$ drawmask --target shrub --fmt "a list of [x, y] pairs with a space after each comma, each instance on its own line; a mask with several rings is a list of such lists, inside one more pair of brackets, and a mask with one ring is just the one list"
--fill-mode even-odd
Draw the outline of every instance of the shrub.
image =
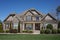
[[0, 25], [0, 30], [3, 30], [1, 23]]
[[45, 32], [46, 34], [50, 34], [51, 33], [50, 29], [46, 29]]
[[43, 30], [43, 27], [40, 28]]
[[9, 30], [6, 30], [6, 33], [9, 33]]
[[33, 33], [33, 31], [31, 30], [29, 30], [28, 33]]
[[52, 32], [52, 34], [57, 34], [57, 30], [55, 29], [53, 29]]
[[53, 26], [50, 24], [48, 24], [47, 27], [47, 29], [53, 29]]
[[17, 29], [12, 29], [11, 28], [10, 33], [17, 33]]
[[60, 27], [58, 30], [58, 33], [60, 33]]
[[26, 33], [33, 33], [33, 31], [31, 30], [24, 30], [21, 32]]
[[27, 33], [27, 30], [24, 30], [21, 32], [26, 33]]
[[0, 33], [3, 33], [5, 31], [1, 30], [0, 29]]
[[3, 33], [4, 32], [2, 27], [2, 23], [0, 21], [0, 33]]
[[45, 32], [45, 30], [41, 29], [40, 32], [42, 34], [46, 33]]

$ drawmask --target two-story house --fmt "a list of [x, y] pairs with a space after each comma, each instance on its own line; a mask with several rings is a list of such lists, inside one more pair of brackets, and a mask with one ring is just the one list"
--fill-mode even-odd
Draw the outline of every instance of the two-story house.
[[[4, 31], [12, 29], [17, 29], [19, 31], [17, 32], [22, 32], [24, 30], [33, 30], [33, 33], [40, 33], [40, 31], [43, 26], [45, 29], [47, 24], [52, 24], [54, 29], [57, 29], [57, 20], [49, 14], [45, 14], [47, 15], [40, 13], [42, 12], [38, 12], [38, 11], [34, 9], [30, 9], [22, 13], [18, 14], [11, 14], [4, 20], [3, 25], [3, 29]], [[18, 25], [19, 23], [19, 27]]]

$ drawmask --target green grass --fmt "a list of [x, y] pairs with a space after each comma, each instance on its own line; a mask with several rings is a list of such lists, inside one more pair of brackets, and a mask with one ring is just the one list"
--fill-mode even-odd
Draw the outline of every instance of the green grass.
[[38, 35], [28, 34], [0, 34], [0, 40], [60, 40], [60, 34], [42, 34]]

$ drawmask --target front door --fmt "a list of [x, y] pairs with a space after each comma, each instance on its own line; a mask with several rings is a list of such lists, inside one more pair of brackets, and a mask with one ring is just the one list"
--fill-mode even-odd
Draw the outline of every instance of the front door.
[[35, 30], [40, 30], [40, 23], [35, 23]]
[[34, 33], [40, 34], [40, 23], [35, 23], [35, 29]]

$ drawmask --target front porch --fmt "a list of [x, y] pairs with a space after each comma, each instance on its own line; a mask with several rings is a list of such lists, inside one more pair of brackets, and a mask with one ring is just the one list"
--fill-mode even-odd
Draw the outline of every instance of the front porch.
[[[15, 24], [10, 23], [7, 25], [6, 26], [6, 22], [4, 25], [5, 25], [4, 31], [6, 32], [6, 30], [16, 29], [17, 31], [17, 33], [23, 33], [22, 31], [25, 30], [32, 30], [34, 34], [35, 33], [40, 33], [40, 29], [41, 23], [20, 23], [20, 27], [19, 28], [18, 23], [13, 23]], [[14, 26], [15, 26], [15, 27], [14, 28]], [[19, 32], [19, 31], [20, 31], [21, 32]]]
[[24, 25], [23, 26], [23, 30], [32, 30], [34, 34], [35, 33], [40, 33], [40, 24], [42, 23], [23, 23]]

